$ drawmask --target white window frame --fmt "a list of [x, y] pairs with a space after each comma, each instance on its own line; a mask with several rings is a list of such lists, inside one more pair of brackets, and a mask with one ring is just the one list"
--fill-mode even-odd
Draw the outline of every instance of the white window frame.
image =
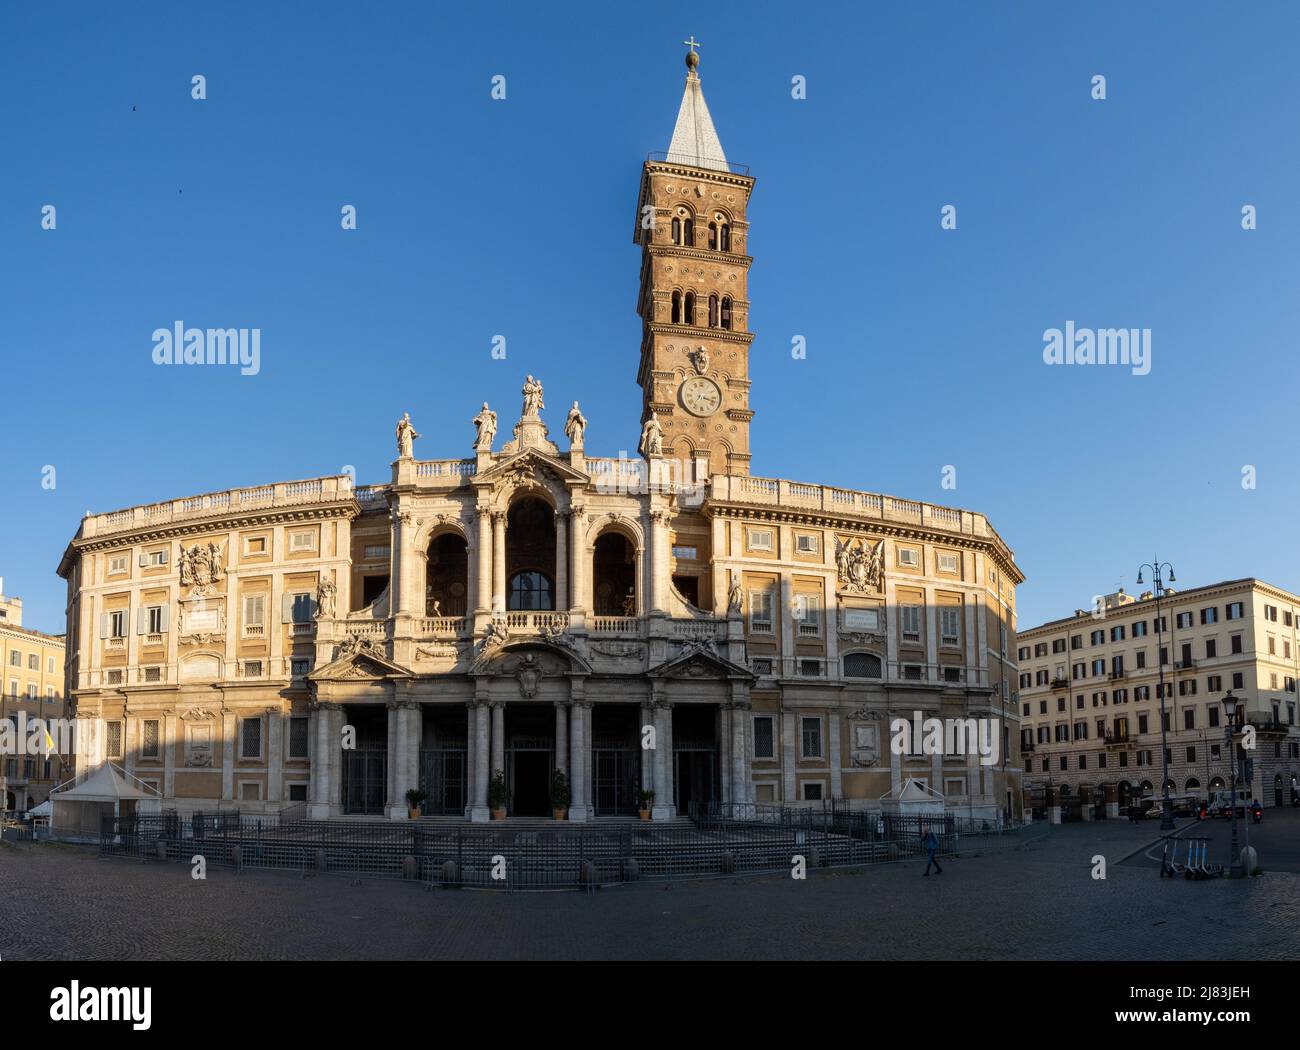
[[[923, 629], [922, 618], [922, 606], [918, 604], [907, 603], [899, 605], [899, 628], [901, 637], [908, 640], [920, 641]], [[909, 630], [908, 628], [909, 620], [915, 620], [915, 630]]]
[[[939, 606], [940, 632], [940, 644], [947, 647], [961, 648], [961, 606]], [[953, 630], [950, 635], [945, 628], [945, 623], [950, 617], [953, 623]]]
[[[268, 537], [264, 535], [244, 537], [244, 548], [243, 552], [245, 556], [254, 557], [265, 556], [269, 551]], [[261, 543], [261, 549], [256, 549], [253, 545], [257, 543]]]
[[[748, 600], [749, 616], [749, 632], [756, 634], [775, 634], [775, 629], [774, 613], [775, 609], [775, 590], [768, 589], [758, 590], [749, 590]], [[756, 605], [760, 606], [766, 605], [766, 616], [761, 618], [755, 616]]]
[[775, 539], [773, 529], [760, 529], [746, 528], [746, 550], [751, 551], [770, 553], [774, 551]]
[[[825, 759], [825, 748], [824, 731], [822, 723], [822, 716], [800, 714], [798, 730], [799, 734], [799, 751], [801, 759]], [[817, 725], [817, 743], [818, 749], [816, 753], [810, 753], [806, 750], [805, 725], [808, 721]]]
[[816, 534], [810, 533], [800, 533], [796, 535], [796, 550], [798, 553], [811, 554], [815, 554], [820, 553], [820, 545], [819, 538]]
[[896, 548], [896, 560], [898, 565], [902, 567], [917, 568], [920, 566], [920, 552], [914, 548], [900, 546]]
[[[313, 529], [299, 529], [289, 531], [289, 553], [296, 553], [304, 551], [315, 551], [317, 547], [317, 531]], [[305, 538], [308, 542], [302, 543], [298, 542]]]
[[107, 571], [107, 575], [120, 575], [129, 573], [129, 554], [124, 553], [110, 556]]
[[[937, 552], [936, 563], [937, 572], [955, 575], [960, 575], [960, 556], [954, 552], [944, 551]], [[950, 562], [952, 567], [945, 567], [945, 562]]]

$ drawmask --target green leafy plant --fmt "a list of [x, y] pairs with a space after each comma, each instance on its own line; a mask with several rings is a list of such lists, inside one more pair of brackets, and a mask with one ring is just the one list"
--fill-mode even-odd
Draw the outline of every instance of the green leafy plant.
[[638, 790], [637, 797], [641, 809], [649, 808], [655, 798], [655, 792], [652, 790]]
[[427, 792], [417, 788], [413, 788], [406, 792], [406, 798], [410, 809], [418, 809], [427, 798]]
[[510, 794], [506, 782], [506, 776], [503, 770], [496, 770], [492, 775], [488, 788], [488, 805], [491, 810], [502, 810], [506, 808], [510, 800]]
[[550, 786], [550, 801], [554, 809], [567, 809], [571, 802], [571, 790], [564, 771], [557, 768], [552, 774]]

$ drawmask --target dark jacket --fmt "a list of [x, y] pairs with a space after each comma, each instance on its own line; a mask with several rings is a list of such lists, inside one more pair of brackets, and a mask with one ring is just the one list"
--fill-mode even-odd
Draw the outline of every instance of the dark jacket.
[[937, 851], [939, 844], [937, 838], [933, 831], [927, 831], [922, 840], [922, 844], [927, 851], [932, 852]]

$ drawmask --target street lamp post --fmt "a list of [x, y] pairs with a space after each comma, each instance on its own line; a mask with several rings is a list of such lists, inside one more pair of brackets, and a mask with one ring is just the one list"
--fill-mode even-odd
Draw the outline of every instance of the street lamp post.
[[1167, 569], [1169, 582], [1177, 582], [1171, 563], [1161, 563], [1157, 555], [1152, 562], [1140, 566], [1137, 585], [1143, 585], [1143, 570], [1150, 569], [1152, 573], [1157, 612], [1157, 659], [1158, 665], [1161, 725], [1162, 785], [1162, 814], [1160, 830], [1165, 831], [1174, 829], [1172, 805], [1169, 794], [1168, 751], [1166, 744], [1166, 701], [1163, 670], [1164, 662], [1161, 658], [1163, 623], [1161, 604], [1164, 586], [1162, 576], [1163, 571]]
[[1237, 761], [1235, 749], [1234, 732], [1239, 701], [1230, 690], [1222, 700], [1226, 710], [1227, 725], [1225, 729], [1225, 737], [1231, 756], [1230, 763], [1231, 791], [1230, 798], [1231, 814], [1230, 877], [1235, 878], [1241, 877], [1243, 873], [1240, 857], [1236, 805]]

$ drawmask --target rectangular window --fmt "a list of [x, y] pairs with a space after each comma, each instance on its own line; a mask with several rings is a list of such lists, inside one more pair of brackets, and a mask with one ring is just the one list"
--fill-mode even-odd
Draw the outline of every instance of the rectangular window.
[[1235, 655], [1243, 653], [1243, 641], [1241, 635], [1232, 635], [1230, 641], [1230, 652]]
[[155, 759], [160, 757], [160, 721], [151, 719], [143, 722], [142, 731], [141, 757], [147, 759]]
[[148, 683], [162, 682], [162, 668], [158, 666], [150, 666], [144, 668], [144, 681]]
[[747, 548], [752, 551], [773, 552], [773, 533], [769, 530], [762, 530], [748, 529], [747, 534]]
[[242, 721], [241, 734], [241, 758], [248, 759], [256, 759], [261, 757], [262, 721], [260, 717], [246, 718]]
[[29, 670], [39, 670], [39, 654], [29, 654], [28, 659], [28, 663], [27, 665]]
[[770, 634], [774, 632], [773, 610], [774, 602], [774, 594], [771, 590], [749, 592], [749, 628], [752, 633], [759, 633]]
[[310, 661], [305, 658], [293, 658], [291, 661], [291, 676], [300, 678], [306, 676], [310, 670]]
[[1141, 620], [1132, 624], [1132, 637], [1136, 638], [1148, 636], [1148, 626], [1145, 620]]
[[693, 546], [675, 545], [672, 548], [672, 555], [674, 559], [696, 560], [698, 556], [697, 548]]
[[1112, 642], [1122, 641], [1125, 637], [1125, 625], [1118, 625], [1111, 628], [1110, 638]]
[[960, 609], [956, 607], [940, 607], [940, 640], [942, 645], [955, 646], [960, 644]]
[[800, 534], [796, 536], [796, 550], [801, 553], [817, 553], [819, 550], [819, 540], [817, 536], [813, 534]]
[[822, 784], [818, 782], [811, 782], [802, 784], [803, 796], [803, 800], [808, 801], [818, 801], [822, 800]]
[[264, 625], [265, 619], [265, 594], [250, 594], [243, 597], [243, 622], [245, 627], [254, 626], [259, 627]]
[[108, 637], [115, 638], [126, 638], [126, 622], [127, 614], [126, 610], [116, 610], [108, 614], [109, 624]]
[[913, 548], [899, 547], [897, 550], [897, 561], [900, 566], [915, 567], [919, 566], [920, 560], [919, 552]]
[[959, 574], [959, 565], [958, 556], [954, 553], [940, 552], [937, 559], [938, 567], [938, 571], [949, 574]]
[[306, 592], [292, 594], [291, 623], [310, 623], [313, 617], [315, 602], [313, 594]]
[[900, 617], [901, 621], [900, 628], [903, 638], [907, 640], [919, 640], [921, 635], [921, 606], [912, 604], [900, 605]]
[[821, 737], [821, 719], [816, 717], [803, 717], [801, 723], [802, 757], [807, 758], [822, 758]]
[[1227, 613], [1226, 617], [1229, 621], [1243, 618], [1243, 603], [1239, 602], [1227, 604]]
[[804, 637], [810, 636], [815, 637], [821, 634], [821, 599], [819, 595], [799, 594], [795, 596], [795, 618], [797, 625], [798, 635]]
[[309, 718], [297, 716], [289, 718], [289, 759], [305, 759], [309, 757]]
[[774, 734], [774, 718], [770, 716], [754, 716], [754, 758], [770, 759], [775, 757]]
[[146, 633], [151, 634], [161, 634], [165, 631], [164, 607], [160, 606], [151, 606], [146, 609]]
[[294, 783], [288, 785], [288, 789], [289, 793], [288, 798], [290, 802], [306, 802], [308, 799], [308, 785], [304, 783]]
[[267, 539], [265, 536], [247, 537], [245, 543], [245, 554], [252, 556], [265, 554], [267, 550]]
[[[363, 560], [386, 560], [390, 557], [391, 551], [390, 545], [386, 544], [379, 545], [367, 545], [363, 547]], [[674, 554], [676, 555], [676, 548], [674, 548]]]
[[111, 556], [109, 560], [108, 571], [109, 575], [114, 575], [126, 573], [129, 567], [128, 560], [128, 555], [124, 554]]
[[123, 742], [123, 723], [119, 721], [111, 721], [106, 723], [105, 748], [106, 755], [111, 758], [121, 758]]
[[303, 530], [290, 532], [290, 550], [293, 552], [311, 550], [315, 549], [316, 543], [316, 534], [314, 530]]
[[1201, 618], [1201, 624], [1205, 625], [1217, 623], [1217, 607], [1207, 607], [1200, 610]]
[[165, 548], [142, 553], [140, 560], [141, 567], [162, 567], [168, 565], [168, 550]]
[[263, 664], [261, 660], [246, 660], [243, 666], [243, 673], [244, 677], [253, 677], [251, 678], [261, 677], [263, 673]]

